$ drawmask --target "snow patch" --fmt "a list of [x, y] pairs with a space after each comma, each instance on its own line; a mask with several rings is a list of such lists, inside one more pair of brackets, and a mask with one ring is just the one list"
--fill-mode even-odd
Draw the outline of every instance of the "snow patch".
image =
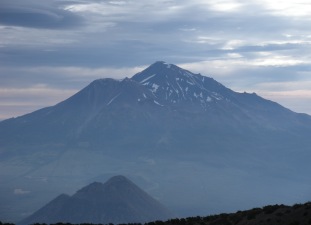
[[111, 104], [121, 93], [118, 94], [111, 99], [107, 104], [107, 106]]
[[166, 65], [166, 66], [168, 69], [171, 68], [171, 64], [169, 64], [165, 62], [162, 64]]
[[157, 74], [154, 74], [146, 78], [140, 82], [141, 84], [145, 82], [155, 76]]
[[155, 100], [154, 99], [154, 103], [160, 106], [165, 106], [161, 104]]
[[224, 98], [222, 96], [215, 92], [213, 92], [213, 96], [211, 96], [217, 100], [221, 100]]
[[185, 71], [184, 74], [185, 75], [189, 77], [190, 77], [194, 76], [189, 72]]
[[179, 84], [178, 82], [177, 84], [178, 86], [181, 91], [182, 94], [185, 100], [185, 98], [184, 93], [182, 88]]
[[160, 86], [156, 84], [152, 84], [152, 89], [153, 87], [152, 92], [156, 92], [159, 87]]

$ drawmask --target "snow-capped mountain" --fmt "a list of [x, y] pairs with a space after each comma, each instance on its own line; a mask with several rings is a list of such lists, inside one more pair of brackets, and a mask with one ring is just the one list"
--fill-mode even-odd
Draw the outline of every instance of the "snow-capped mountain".
[[311, 144], [311, 117], [305, 114], [295, 113], [274, 102], [265, 99], [253, 93], [238, 93], [228, 88], [211, 78], [185, 70], [175, 65], [162, 62], [157, 62], [130, 78], [119, 80], [109, 78], [96, 80], [71, 97], [53, 106], [41, 109], [32, 113], [0, 122], [0, 179], [3, 184], [0, 188], [0, 196], [7, 207], [0, 207], [0, 220], [18, 220], [30, 213], [67, 187], [69, 192], [100, 178], [106, 178], [112, 174], [128, 174], [136, 179], [155, 196], [181, 216], [188, 216], [225, 211], [223, 204], [231, 211], [265, 204], [278, 203], [286, 198], [286, 204], [307, 200], [298, 198], [309, 194], [308, 186], [311, 182], [308, 172], [311, 168], [309, 161]]
[[195, 74], [171, 64], [168, 64], [164, 62], [156, 62], [146, 69], [130, 78], [126, 78], [122, 80], [106, 79], [102, 79], [92, 82], [89, 86], [73, 97], [73, 99], [79, 99], [80, 102], [82, 97], [87, 104], [87, 108], [96, 109], [102, 109], [114, 105], [126, 103], [127, 105], [134, 104], [152, 103], [159, 106], [173, 108], [179, 105], [187, 103], [197, 103], [201, 106], [203, 110], [207, 110], [209, 106], [219, 101], [229, 101], [230, 98], [234, 98], [235, 93], [211, 78], [203, 76], [199, 74]]
[[132, 79], [149, 89], [153, 94], [163, 105], [183, 103], [184, 102], [195, 102], [200, 104], [203, 109], [207, 110], [208, 106], [212, 104], [212, 102], [226, 100], [231, 91], [216, 81], [211, 78], [203, 76], [199, 74], [194, 74], [186, 70], [180, 68], [175, 65], [162, 62], [156, 62], [145, 70], [133, 76]]

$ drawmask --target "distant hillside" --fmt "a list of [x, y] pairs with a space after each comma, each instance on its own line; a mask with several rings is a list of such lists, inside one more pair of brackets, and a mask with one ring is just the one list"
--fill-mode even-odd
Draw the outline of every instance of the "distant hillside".
[[99, 223], [104, 224], [113, 223], [117, 224], [122, 223], [147, 222], [157, 220], [163, 220], [175, 217], [166, 208], [125, 177], [119, 175], [111, 178], [105, 183], [95, 182], [81, 189], [72, 196], [62, 194], [34, 213], [19, 223], [19, 225], [25, 225], [37, 223], [48, 223], [46, 224], [56, 223], [60, 221], [68, 223]]

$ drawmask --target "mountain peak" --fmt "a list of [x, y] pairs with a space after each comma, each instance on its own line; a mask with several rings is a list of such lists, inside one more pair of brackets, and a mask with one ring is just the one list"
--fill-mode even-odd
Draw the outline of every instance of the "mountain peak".
[[123, 183], [121, 184], [128, 183], [131, 181], [129, 180], [124, 176], [122, 175], [117, 175], [115, 176], [110, 178], [105, 184], [115, 184], [119, 183], [117, 184]]
[[169, 71], [167, 70], [176, 71], [186, 71], [186, 70], [181, 68], [176, 65], [168, 63], [164, 61], [156, 61], [156, 62], [152, 64], [144, 70], [154, 70]]
[[190, 72], [175, 65], [166, 63], [167, 62], [159, 61], [153, 64], [141, 72], [133, 76], [132, 79], [149, 89], [161, 104], [168, 105], [167, 104], [175, 104], [187, 102], [193, 103], [197, 103], [205, 110], [214, 102], [222, 100], [232, 91], [228, 89], [216, 81], [214, 79]]
[[172, 67], [171, 66], [174, 64], [170, 64], [166, 62], [162, 61], [157, 61], [150, 66], [151, 67], [159, 67], [157, 68], [161, 67], [168, 68], [168, 69]]
[[98, 194], [103, 192], [104, 188], [104, 184], [103, 184], [99, 182], [94, 182], [84, 187], [78, 191], [77, 192], [75, 195], [76, 197], [83, 198], [90, 198], [91, 196], [95, 196], [95, 198]]
[[136, 185], [124, 176], [120, 175], [119, 175], [112, 177], [103, 184], [103, 183], [98, 182], [94, 182], [84, 187], [78, 191], [75, 195], [76, 197], [83, 198], [98, 198], [98, 196], [102, 196], [105, 193], [109, 195], [110, 197], [116, 194], [119, 195], [127, 190], [131, 189], [136, 188]]
[[21, 222], [21, 225], [36, 223], [54, 223], [59, 222], [79, 224], [80, 223], [88, 223], [103, 224], [112, 223], [116, 224], [125, 223], [141, 223], [159, 220], [165, 220], [174, 216], [162, 205], [125, 177], [120, 175], [113, 177], [103, 184], [99, 182], [94, 182], [83, 188], [73, 195], [73, 196], [61, 195], [36, 212], [32, 215]]

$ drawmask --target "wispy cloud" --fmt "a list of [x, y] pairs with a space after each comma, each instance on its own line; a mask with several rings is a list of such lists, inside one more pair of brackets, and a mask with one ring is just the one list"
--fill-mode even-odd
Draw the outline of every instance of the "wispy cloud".
[[41, 85], [36, 85], [32, 87], [26, 88], [0, 88], [0, 120], [13, 117], [19, 116], [36, 110], [45, 107], [53, 105], [69, 97], [77, 92], [79, 90], [73, 90], [55, 89], [47, 87], [43, 84]]
[[16, 195], [25, 195], [30, 193], [30, 191], [27, 191], [20, 188], [16, 189], [14, 189], [13, 193]]
[[273, 14], [278, 15], [289, 17], [296, 17], [303, 18], [307, 19], [308, 15], [310, 15], [311, 11], [311, 5], [310, 1], [306, 0], [284, 0], [286, 1], [279, 0], [275, 0], [271, 1], [267, 0], [257, 0], [259, 4], [260, 3], [263, 4], [267, 11], [268, 11]]

